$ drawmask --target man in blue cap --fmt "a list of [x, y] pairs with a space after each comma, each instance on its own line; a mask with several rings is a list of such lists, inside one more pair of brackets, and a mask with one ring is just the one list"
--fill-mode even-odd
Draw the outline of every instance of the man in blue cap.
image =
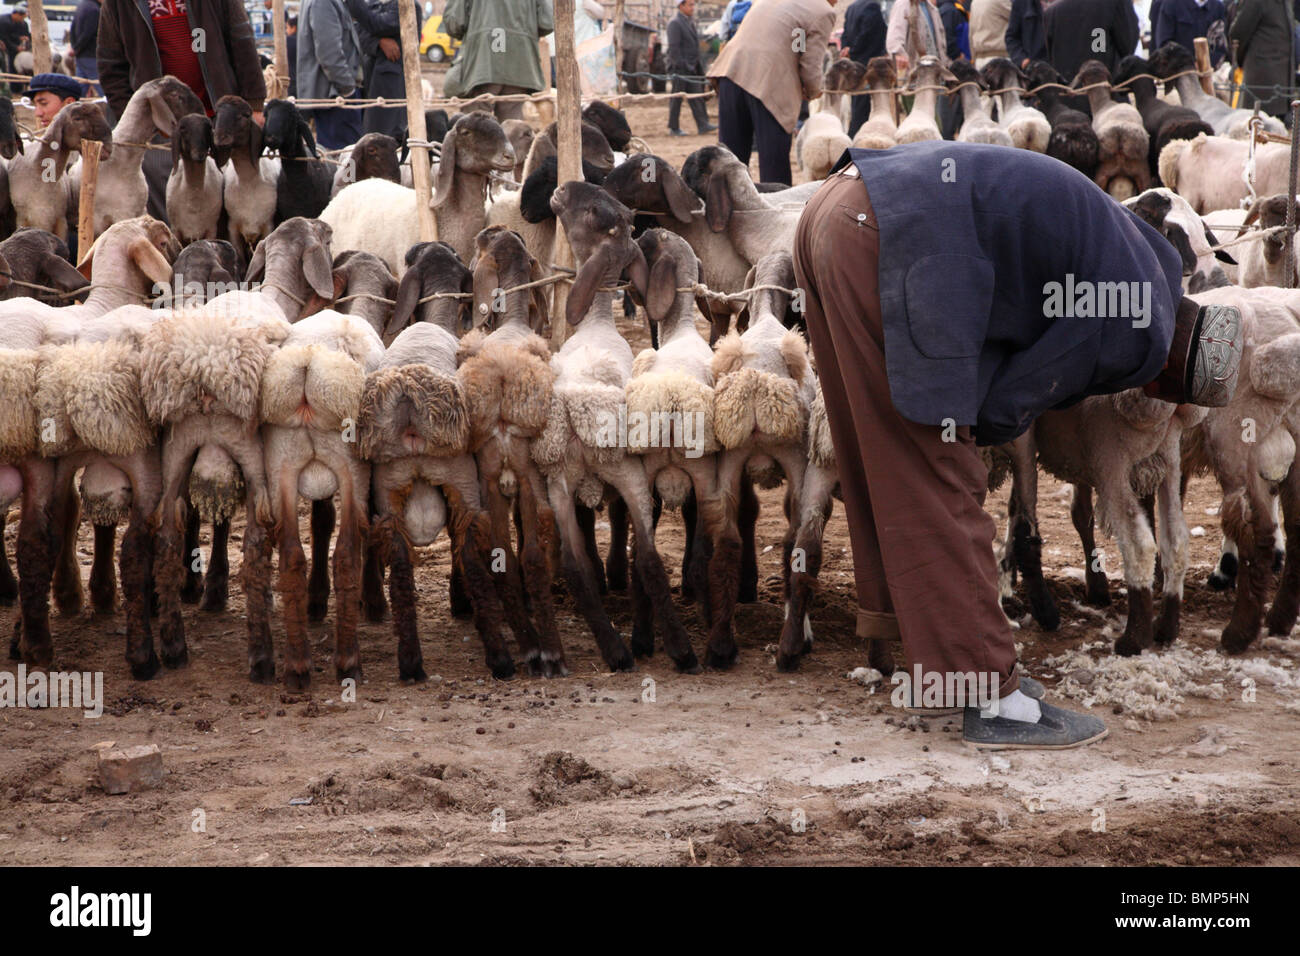
[[31, 99], [34, 112], [40, 129], [44, 129], [65, 105], [75, 102], [81, 98], [83, 85], [72, 77], [58, 73], [42, 73], [33, 77], [29, 85], [28, 94]]

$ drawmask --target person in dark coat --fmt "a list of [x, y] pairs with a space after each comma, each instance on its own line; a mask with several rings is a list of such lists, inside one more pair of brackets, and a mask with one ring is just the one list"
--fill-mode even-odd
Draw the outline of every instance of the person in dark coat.
[[[68, 34], [68, 41], [74, 55], [75, 71], [76, 76], [92, 80], [98, 80], [97, 53], [97, 40], [100, 12], [100, 0], [80, 0], [75, 12]], [[89, 84], [86, 88], [93, 96], [101, 93], [97, 84]]]
[[[703, 76], [703, 65], [700, 57], [698, 32], [693, 19], [696, 0], [681, 0], [677, 5], [677, 14], [670, 20], [667, 28], [668, 44], [667, 63], [674, 93], [699, 93], [704, 91], [703, 80], [685, 79], [690, 76]], [[699, 134], [710, 133], [718, 128], [709, 121], [706, 103], [702, 97], [688, 100]], [[669, 102], [668, 127], [671, 135], [686, 135], [680, 128], [681, 97], [673, 97]]]
[[1136, 12], [1131, 0], [1056, 0], [1043, 12], [1047, 41], [1047, 58], [1062, 76], [1072, 79], [1083, 62], [1092, 59], [1100, 61], [1113, 73], [1123, 57], [1133, 53], [1139, 41], [1139, 28]]
[[289, 77], [288, 96], [297, 97], [297, 71], [296, 67], [297, 47], [297, 27], [298, 21], [296, 16], [288, 16], [286, 20], [286, 51], [288, 63]]
[[860, 638], [901, 640], [910, 667], [952, 689], [956, 675], [984, 675], [986, 701], [944, 699], [944, 707], [964, 706], [964, 738], [978, 747], [1070, 747], [1099, 739], [1107, 732], [1101, 720], [1042, 703], [1042, 686], [1018, 672], [1013, 634], [999, 602], [994, 519], [982, 508], [988, 477], [977, 446], [1007, 443], [1024, 433], [1042, 412], [1139, 386], [1154, 400], [1224, 405], [1233, 394], [1244, 335], [1236, 308], [1199, 305], [1181, 296], [1182, 257], [1166, 239], [1072, 168], [1041, 154], [988, 145], [935, 141], [881, 150], [850, 149], [806, 207], [797, 228], [792, 256], [832, 438], [853, 552]]
[[[1161, 0], [1158, 6], [1153, 7], [1151, 17], [1153, 49], [1157, 49], [1168, 42], [1176, 42], [1194, 53], [1194, 38], [1207, 37], [1211, 26], [1216, 22], [1226, 20], [1226, 10], [1222, 0], [1205, 0], [1200, 4], [1195, 0]], [[1223, 57], [1223, 52], [1217, 49], [1212, 51], [1212, 61], [1216, 67]]]
[[[871, 58], [887, 55], [885, 43], [887, 27], [879, 0], [856, 0], [846, 10], [843, 30], [841, 36], [841, 50], [855, 62], [866, 65]], [[848, 135], [853, 136], [870, 115], [870, 97], [865, 95], [851, 97], [851, 111]]]
[[1244, 86], [1241, 105], [1250, 110], [1258, 100], [1264, 113], [1281, 117], [1289, 114], [1287, 94], [1274, 92], [1274, 87], [1286, 89], [1295, 85], [1294, 39], [1296, 22], [1291, 0], [1239, 0], [1229, 32], [1229, 40], [1239, 42], [1239, 61], [1243, 68]]
[[[19, 2], [7, 13], [0, 15], [0, 47], [3, 51], [3, 68], [5, 72], [15, 73], [13, 64], [14, 58], [24, 48], [24, 43], [30, 45], [30, 29], [27, 22], [28, 11], [26, 2]], [[16, 89], [11, 85], [7, 89]]]
[[1024, 70], [1032, 60], [1047, 60], [1047, 45], [1041, 0], [1013, 0], [1012, 7], [1005, 34], [1005, 42], [1009, 58]]
[[[405, 97], [405, 82], [401, 54], [400, 24], [397, 0], [382, 0], [376, 3], [365, 0], [347, 0], [348, 9], [357, 25], [363, 56], [365, 98], [401, 99]], [[363, 133], [377, 132], [389, 135], [399, 140], [406, 123], [405, 107], [369, 107], [363, 111]], [[416, 3], [417, 23], [422, 17], [422, 7]]]

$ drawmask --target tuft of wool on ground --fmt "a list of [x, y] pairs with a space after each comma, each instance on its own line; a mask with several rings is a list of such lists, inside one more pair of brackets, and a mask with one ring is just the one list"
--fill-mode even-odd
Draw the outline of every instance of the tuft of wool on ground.
[[1189, 697], [1222, 700], [1250, 691], [1266, 690], [1284, 699], [1283, 706], [1290, 709], [1293, 698], [1300, 698], [1300, 671], [1290, 659], [1281, 663], [1265, 658], [1227, 658], [1216, 650], [1206, 650], [1185, 646], [1128, 657], [1113, 655], [1109, 640], [1093, 642], [1045, 659], [1044, 666], [1055, 670], [1061, 678], [1055, 692], [1088, 708], [1120, 706], [1125, 715], [1149, 721], [1168, 721], [1183, 716], [1183, 705]]

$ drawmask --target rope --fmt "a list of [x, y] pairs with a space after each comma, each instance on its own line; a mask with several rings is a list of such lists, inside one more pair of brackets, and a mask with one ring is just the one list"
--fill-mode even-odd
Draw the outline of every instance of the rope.
[[772, 291], [781, 292], [793, 297], [798, 294], [800, 290], [787, 288], [779, 285], [765, 284], [756, 285], [734, 293], [727, 293], [715, 292], [702, 283], [697, 283], [688, 287], [680, 287], [676, 289], [677, 293], [687, 292], [717, 301], [729, 302], [734, 301], [746, 301], [752, 292], [765, 291]]
[[[1250, 241], [1265, 239], [1273, 234], [1285, 233], [1286, 225], [1281, 225], [1262, 230], [1252, 230], [1235, 239], [1210, 247], [1211, 251], [1220, 251]], [[1240, 229], [1247, 227], [1236, 227]]]

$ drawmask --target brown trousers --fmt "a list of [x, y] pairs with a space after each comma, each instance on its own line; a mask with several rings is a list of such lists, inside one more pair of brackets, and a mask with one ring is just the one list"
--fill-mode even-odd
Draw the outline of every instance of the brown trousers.
[[901, 639], [910, 665], [928, 673], [997, 674], [1002, 697], [1018, 687], [1015, 649], [1010, 626], [1000, 607], [992, 543], [997, 526], [983, 508], [988, 475], [968, 428], [956, 428], [945, 442], [943, 427], [909, 422], [894, 409], [887, 379], [879, 285], [879, 232], [865, 187], [851, 165], [848, 172], [832, 176], [808, 203], [798, 226], [793, 257], [798, 284], [804, 290], [807, 326], [824, 395], [850, 533], [859, 609], [858, 635], [867, 638]]

